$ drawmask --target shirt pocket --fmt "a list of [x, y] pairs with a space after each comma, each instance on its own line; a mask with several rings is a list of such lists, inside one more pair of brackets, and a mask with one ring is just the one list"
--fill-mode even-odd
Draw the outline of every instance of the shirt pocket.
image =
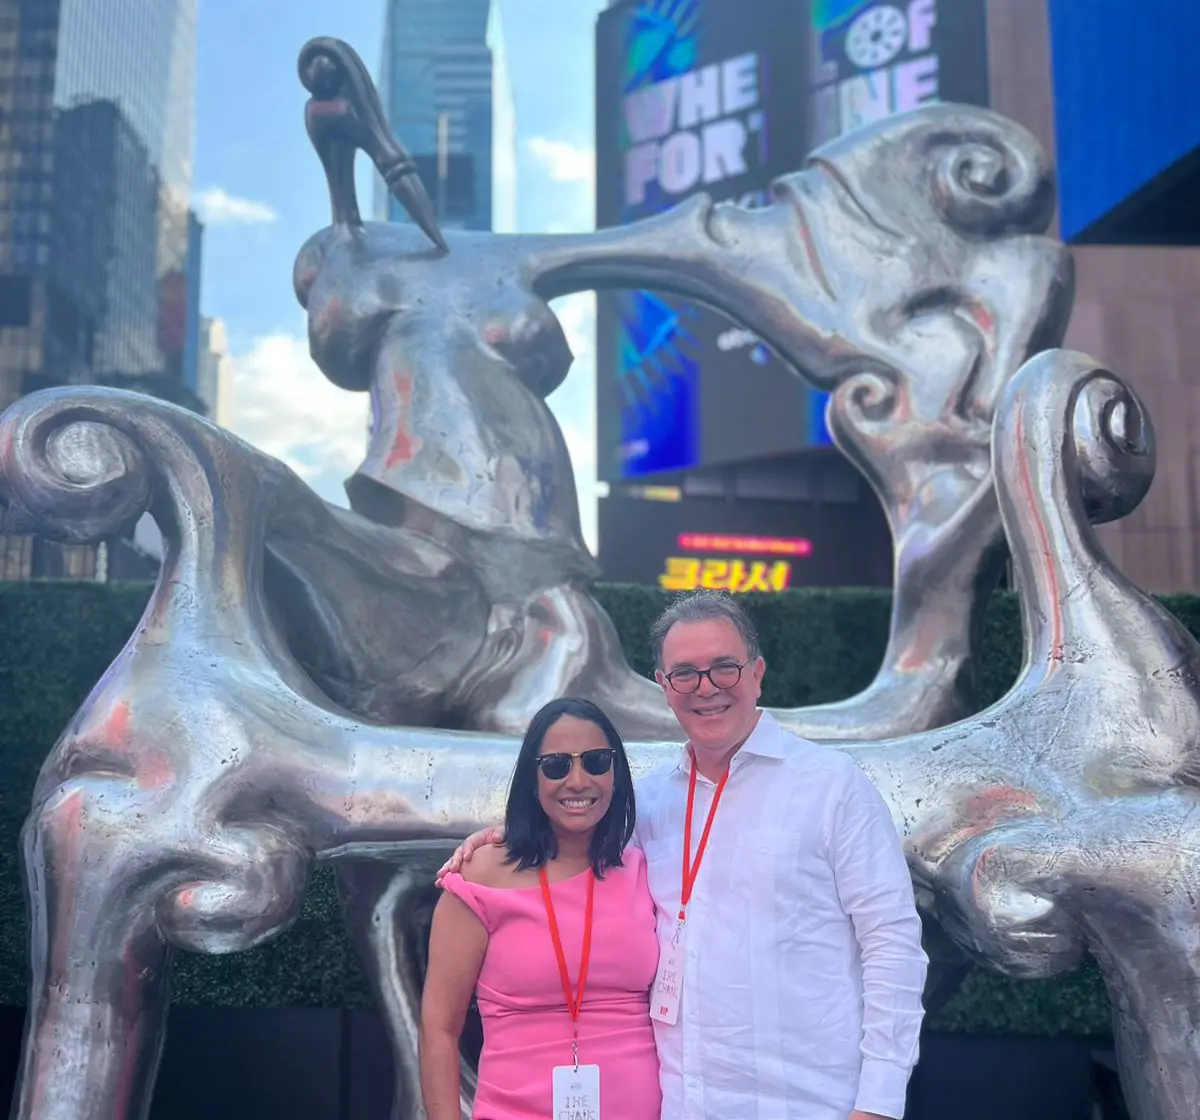
[[726, 868], [727, 880], [723, 886], [731, 897], [753, 902], [764, 897], [777, 897], [780, 889], [790, 881], [786, 858], [787, 845], [786, 838], [773, 830], [753, 829], [741, 832], [734, 843], [732, 857]]
[[734, 847], [730, 881], [725, 885], [732, 898], [744, 901], [760, 912], [773, 914], [782, 929], [796, 932], [813, 922], [827, 920], [833, 911], [840, 913], [836, 891], [828, 861], [817, 837], [802, 829], [773, 830], [752, 829], [741, 833]]

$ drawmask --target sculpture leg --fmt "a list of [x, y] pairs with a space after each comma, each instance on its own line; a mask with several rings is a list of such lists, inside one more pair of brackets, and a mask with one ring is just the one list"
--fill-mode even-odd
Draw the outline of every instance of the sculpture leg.
[[[424, 1120], [419, 1078], [418, 1037], [421, 997], [429, 924], [426, 897], [430, 895], [434, 872], [452, 848], [448, 847], [427, 862], [419, 859], [398, 869], [393, 864], [351, 859], [337, 865], [337, 884], [347, 932], [362, 968], [369, 990], [385, 1026], [392, 1052], [395, 1081], [391, 1120]], [[462, 1116], [469, 1118], [475, 1085], [474, 1071], [470, 1063], [463, 1062]]]
[[1130, 1115], [1142, 1120], [1192, 1120], [1200, 1107], [1200, 919], [1195, 901], [1185, 894], [1168, 907], [1146, 894], [1144, 904], [1132, 904], [1128, 895], [1110, 890], [1106, 906], [1100, 896], [1086, 920], [1092, 934], [1092, 950], [1102, 972], [1113, 1009], [1114, 1036], [1120, 1080]]
[[1194, 1120], [1200, 1100], [1200, 864], [1192, 854], [1200, 850], [1195, 823], [1197, 802], [1191, 789], [1154, 794], [1128, 804], [1077, 811], [1073, 820], [1036, 818], [979, 835], [961, 846], [945, 863], [938, 906], [952, 934], [982, 960], [1014, 977], [1045, 977], [1075, 970], [1088, 952], [1096, 959], [1112, 1004], [1118, 1069], [1130, 1115], [1140, 1120]]
[[171, 950], [157, 931], [151, 884], [141, 881], [133, 854], [110, 848], [93, 800], [82, 790], [66, 788], [42, 804], [27, 823], [22, 840], [31, 932], [31, 986], [19, 1087], [12, 1106], [12, 1120], [146, 1120], [164, 1040]]

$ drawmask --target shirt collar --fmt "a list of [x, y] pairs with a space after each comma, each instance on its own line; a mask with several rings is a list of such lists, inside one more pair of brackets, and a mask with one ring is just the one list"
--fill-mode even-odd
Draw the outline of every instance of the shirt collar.
[[[782, 759], [784, 755], [784, 747], [782, 729], [773, 716], [767, 710], [759, 709], [759, 717], [753, 730], [734, 757], [730, 769], [735, 769], [744, 764], [742, 760], [752, 756], [775, 759]], [[682, 746], [675, 770], [689, 774], [691, 762], [687, 742]]]

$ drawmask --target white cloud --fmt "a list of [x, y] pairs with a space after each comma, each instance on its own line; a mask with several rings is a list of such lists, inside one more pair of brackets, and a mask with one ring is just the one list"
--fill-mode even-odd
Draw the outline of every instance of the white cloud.
[[590, 292], [584, 292], [563, 297], [554, 301], [551, 306], [562, 326], [572, 351], [577, 360], [594, 357], [595, 341], [595, 294]]
[[347, 503], [342, 484], [363, 460], [368, 443], [369, 396], [340, 389], [326, 379], [309, 356], [307, 339], [283, 332], [260, 337], [245, 351], [230, 355], [226, 375], [231, 377], [229, 429], [264, 452], [286, 463], [323, 498], [344, 507]]
[[234, 196], [219, 187], [210, 187], [195, 195], [194, 204], [201, 219], [206, 225], [242, 225], [272, 223], [278, 220], [278, 213], [266, 203]]
[[582, 147], [566, 141], [556, 140], [543, 136], [532, 136], [526, 144], [531, 154], [555, 182], [593, 184], [595, 175], [595, 149]]
[[565, 382], [551, 396], [547, 402], [558, 420], [571, 456], [579, 502], [582, 529], [585, 540], [594, 553], [597, 548], [597, 501], [603, 491], [597, 480], [596, 410], [595, 298], [593, 293], [580, 293], [557, 300], [551, 305], [561, 323], [576, 359]]
[[[325, 500], [347, 506], [343, 484], [365, 457], [368, 442], [369, 396], [339, 389], [326, 379], [311, 359], [305, 337], [281, 332], [259, 337], [247, 349], [230, 355], [222, 375], [229, 377], [229, 430], [290, 467]], [[579, 502], [584, 539], [594, 553], [597, 547], [597, 500], [603, 489], [597, 482], [595, 390], [595, 297], [589, 292], [557, 299], [553, 305], [576, 359], [568, 377], [547, 401], [560, 425], [571, 456]]]

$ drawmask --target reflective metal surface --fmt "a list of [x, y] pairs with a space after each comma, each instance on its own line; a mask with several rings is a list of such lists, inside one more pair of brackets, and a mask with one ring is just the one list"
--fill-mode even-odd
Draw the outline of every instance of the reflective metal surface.
[[[47, 759], [22, 840], [33, 924], [30, 1020], [16, 1117], [49, 1120], [144, 1116], [161, 1045], [171, 947], [227, 953], [256, 945], [294, 921], [313, 859], [404, 860], [406, 843], [447, 840], [498, 817], [517, 740], [492, 734], [368, 726], [326, 700], [292, 659], [270, 619], [259, 567], [267, 535], [308, 493], [291, 472], [192, 415], [158, 401], [109, 390], [67, 389], [26, 397], [0, 419], [0, 485], [43, 530], [72, 541], [105, 536], [151, 508], [168, 539], [163, 572], [140, 626]], [[1035, 358], [1008, 385], [997, 409], [993, 457], [1005, 530], [1019, 564], [1026, 651], [1023, 671], [1010, 693], [986, 712], [933, 732], [841, 747], [852, 751], [888, 799], [904, 835], [921, 905], [959, 945], [979, 960], [1017, 976], [1050, 976], [1095, 955], [1114, 1001], [1123, 1080], [1138, 1120], [1181, 1120], [1192, 1115], [1200, 1084], [1196, 1037], [1200, 818], [1194, 746], [1200, 734], [1199, 647], [1174, 619], [1110, 567], [1088, 522], [1088, 505], [1136, 505], [1153, 475], [1150, 421], [1128, 389], [1084, 356], [1055, 350]], [[674, 754], [675, 744], [634, 743], [631, 750], [637, 772]]]
[[1024, 639], [1023, 669], [1010, 692], [992, 707], [958, 723], [919, 735], [848, 747], [887, 798], [903, 831], [920, 903], [971, 956], [1014, 977], [1041, 977], [1072, 970], [1090, 953], [1099, 965], [1111, 999], [1122, 1085], [1135, 1120], [1180, 1120], [1195, 1115], [1200, 1097], [1200, 703], [1200, 647], [1181, 624], [1112, 567], [1088, 521], [1087, 508], [1107, 494], [1135, 503], [1149, 486], [1155, 465], [1151, 420], [1132, 392], [1085, 355], [1051, 351], [1031, 361], [1008, 386], [997, 408], [992, 457], [1005, 529], [1018, 571]]
[[[161, 1045], [171, 947], [223, 953], [253, 947], [293, 922], [315, 858], [336, 860], [347, 922], [391, 1031], [398, 1069], [397, 1116], [416, 1116], [414, 1016], [430, 859], [476, 825], [496, 819], [520, 732], [545, 699], [571, 691], [599, 701], [634, 745], [638, 769], [672, 753], [677, 730], [655, 685], [629, 670], [610, 622], [587, 590], [596, 568], [581, 539], [570, 460], [545, 397], [568, 374], [570, 351], [546, 300], [584, 287], [660, 287], [716, 305], [769, 342], [799, 374], [832, 392], [830, 427], [885, 501], [896, 542], [896, 597], [889, 650], [874, 685], [842, 704], [776, 714], [810, 737], [874, 740], [852, 748], [894, 806], [926, 915], [960, 950], [1016, 975], [1046, 975], [1095, 954], [1118, 1007], [1123, 1078], [1140, 1120], [1182, 1120], [1196, 1086], [1193, 873], [1191, 742], [1197, 737], [1195, 645], [1174, 621], [1109, 567], [1087, 522], [1120, 516], [1139, 502], [1154, 470], [1148, 420], [1125, 389], [1082, 356], [1052, 352], [1020, 364], [1060, 340], [1071, 296], [1069, 256], [1043, 232], [1053, 203], [1046, 160], [1026, 132], [986, 111], [940, 106], [892, 119], [821, 150], [806, 170], [780, 180], [775, 205], [753, 213], [695, 198], [666, 216], [589, 236], [509, 238], [439, 231], [400, 144], [387, 135], [365, 71], [345, 43], [315, 39], [301, 54], [309, 130], [328, 174], [334, 223], [301, 249], [294, 276], [316, 361], [338, 385], [371, 391], [375, 429], [366, 461], [348, 485], [355, 513], [325, 506], [288, 469], [193, 415], [135, 394], [71, 388], [29, 396], [0, 417], [0, 494], [48, 536], [101, 540], [151, 510], [168, 540], [163, 570], [143, 622], [46, 760], [22, 842], [33, 929], [29, 1030], [16, 1115], [24, 1120], [144, 1117]], [[1019, 564], [1027, 647], [1025, 672], [1000, 704], [965, 721], [977, 627], [1006, 539]], [[421, 227], [362, 225], [353, 195], [353, 153], [361, 148], [373, 159]]]
[[[574, 237], [508, 237], [446, 231], [440, 253], [416, 227], [359, 221], [352, 175], [328, 176], [334, 224], [311, 239], [297, 257], [293, 283], [309, 317], [312, 356], [334, 384], [371, 393], [373, 428], [368, 456], [346, 486], [353, 508], [371, 520], [434, 538], [477, 573], [492, 605], [485, 643], [448, 709], [431, 722], [520, 733], [543, 702], [567, 692], [591, 696], [604, 706], [625, 736], [672, 737], [678, 732], [656, 686], [629, 669], [611, 624], [586, 587], [597, 571], [580, 533], [573, 473], [559, 426], [543, 399], [567, 377], [571, 353], [547, 300], [581, 288], [658, 286], [721, 307], [769, 341], [798, 374], [831, 393], [829, 428], [882, 500], [894, 541], [894, 595], [889, 639], [878, 673], [866, 690], [838, 703], [774, 713], [786, 727], [815, 738], [889, 736], [937, 726], [969, 713], [984, 611], [1006, 556], [987, 454], [996, 395], [1027, 356], [1061, 341], [1070, 309], [1073, 271], [1066, 248], [1043, 235], [1052, 213], [1053, 185], [1045, 155], [1025, 130], [986, 111], [946, 105], [885, 122], [821, 149], [806, 169], [779, 181], [774, 206], [753, 213], [695, 198], [668, 215], [621, 229]], [[347, 864], [339, 870], [348, 921], [371, 988], [385, 1009], [397, 1004], [405, 987], [390, 941], [393, 922], [381, 916], [386, 892], [378, 872]], [[386, 134], [364, 137], [358, 120], [382, 122], [373, 91], [352, 80], [306, 110], [334, 136], [338, 119], [353, 117], [345, 137], [373, 158], [392, 141]], [[931, 1001], [952, 989], [966, 962], [931, 945]], [[383, 686], [371, 691], [371, 708], [350, 704], [362, 716], [414, 722]], [[399, 1063], [406, 1063], [407, 1029], [387, 1012]], [[397, 631], [385, 628], [372, 639], [383, 655]], [[327, 63], [333, 71], [351, 51], [343, 44]]]
[[[793, 730], [821, 737], [879, 736], [932, 727], [967, 713], [981, 613], [1002, 567], [1003, 542], [988, 463], [990, 424], [998, 393], [1026, 357], [1061, 342], [1071, 305], [1072, 267], [1064, 245], [1043, 235], [1053, 210], [1053, 183], [1045, 156], [1026, 130], [985, 110], [941, 105], [884, 121], [820, 149], [806, 169], [778, 181], [775, 205], [753, 212], [695, 197], [674, 211], [631, 226], [580, 236], [503, 236], [448, 231], [442, 253], [414, 226], [360, 222], [350, 175], [329, 176], [334, 225], [311, 239], [296, 258], [295, 289], [308, 314], [312, 355], [332, 382], [371, 393], [373, 425], [369, 454], [347, 486], [353, 508], [371, 520], [434, 536], [478, 572], [495, 604], [484, 676], [462, 715], [465, 725], [520, 732], [544, 701], [571, 690], [597, 696], [625, 735], [675, 734], [657, 687], [629, 671], [605, 617], [585, 590], [596, 567], [581, 538], [572, 470], [560, 429], [543, 399], [566, 377], [572, 355], [546, 300], [580, 289], [655, 286], [720, 307], [768, 341], [798, 374], [833, 394], [828, 421], [840, 448], [857, 464], [883, 501], [895, 542], [895, 600], [889, 642], [878, 676], [865, 692], [836, 704], [776, 714]], [[347, 80], [307, 107], [332, 136], [341, 117], [382, 122], [373, 89], [358, 83]], [[357, 122], [342, 138], [376, 159], [391, 137], [364, 136]], [[332, 72], [351, 51], [342, 43], [326, 62]], [[332, 40], [318, 40], [304, 49], [310, 58]]]

